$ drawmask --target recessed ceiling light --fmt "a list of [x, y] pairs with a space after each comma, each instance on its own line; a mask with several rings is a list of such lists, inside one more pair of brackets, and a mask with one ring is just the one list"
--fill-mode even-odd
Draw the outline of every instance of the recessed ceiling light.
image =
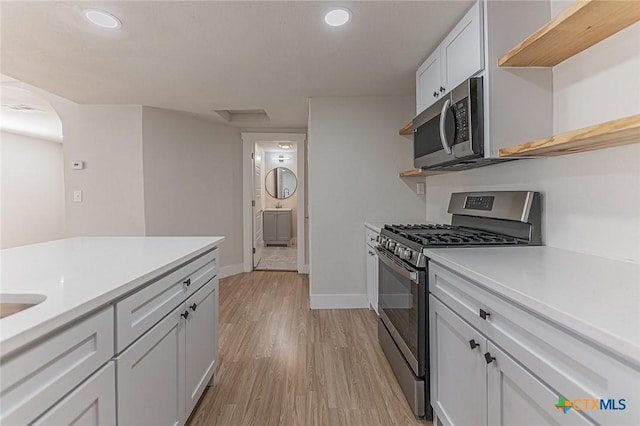
[[285, 149], [290, 149], [292, 148], [292, 144], [290, 143], [279, 143], [280, 148]]
[[120, 20], [115, 16], [105, 11], [97, 9], [86, 9], [84, 12], [87, 19], [96, 25], [103, 28], [112, 29], [119, 29], [122, 25]]
[[352, 14], [350, 10], [342, 7], [337, 7], [339, 8], [334, 8], [325, 13], [324, 18], [325, 23], [330, 26], [335, 27], [344, 25], [350, 22]]

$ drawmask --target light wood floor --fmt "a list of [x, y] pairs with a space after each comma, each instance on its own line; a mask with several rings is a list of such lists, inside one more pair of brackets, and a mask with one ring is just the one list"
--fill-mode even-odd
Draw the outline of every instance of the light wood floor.
[[207, 390], [188, 424], [192, 426], [205, 425], [432, 425], [414, 417], [378, 344], [375, 313], [368, 310], [309, 310], [307, 276], [290, 272], [255, 271], [220, 280], [219, 361], [215, 386]]

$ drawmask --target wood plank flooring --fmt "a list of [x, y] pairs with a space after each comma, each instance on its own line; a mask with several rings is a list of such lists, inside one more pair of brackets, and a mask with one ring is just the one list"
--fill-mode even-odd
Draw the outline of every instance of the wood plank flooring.
[[432, 425], [414, 417], [378, 343], [375, 313], [368, 310], [309, 310], [307, 276], [291, 272], [256, 271], [220, 280], [219, 361], [215, 386], [208, 389], [188, 422], [190, 426], [213, 425]]

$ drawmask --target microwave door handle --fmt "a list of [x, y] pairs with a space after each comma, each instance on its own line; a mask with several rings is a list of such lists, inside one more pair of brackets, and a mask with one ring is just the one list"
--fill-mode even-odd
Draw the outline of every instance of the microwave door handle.
[[442, 108], [440, 116], [439, 129], [440, 133], [440, 137], [443, 148], [446, 153], [450, 155], [452, 154], [452, 149], [448, 144], [445, 129], [446, 113], [451, 104], [451, 99], [446, 99]]

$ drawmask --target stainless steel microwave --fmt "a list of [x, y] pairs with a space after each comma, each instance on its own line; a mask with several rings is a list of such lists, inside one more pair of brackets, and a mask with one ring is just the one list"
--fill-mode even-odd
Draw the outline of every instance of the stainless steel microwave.
[[475, 77], [465, 81], [420, 114], [413, 120], [414, 134], [414, 167], [428, 170], [438, 170], [474, 168], [497, 160], [484, 158], [484, 123], [483, 82], [482, 77]]

